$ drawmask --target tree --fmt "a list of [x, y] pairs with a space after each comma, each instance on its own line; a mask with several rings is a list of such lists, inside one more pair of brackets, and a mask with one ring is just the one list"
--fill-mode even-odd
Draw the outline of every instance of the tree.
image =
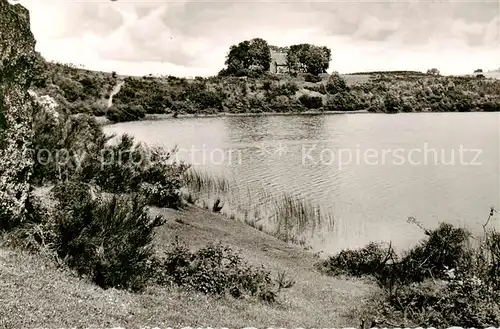
[[268, 42], [260, 38], [255, 38], [250, 41], [250, 45], [249, 49], [250, 57], [252, 60], [252, 65], [254, 65], [265, 71], [269, 70], [271, 61], [271, 54]]
[[287, 53], [287, 64], [290, 71], [296, 71], [305, 72], [316, 75], [321, 73], [325, 73], [329, 66], [329, 63], [331, 59], [331, 51], [328, 47], [323, 47], [307, 44], [292, 45]]
[[427, 72], [428, 75], [440, 75], [440, 71], [436, 68], [431, 68], [433, 69], [429, 69]]
[[328, 83], [327, 81], [326, 89], [328, 93], [333, 94], [346, 91], [349, 89], [346, 82], [344, 78], [342, 78], [339, 74], [335, 72], [330, 77]]
[[241, 42], [237, 45], [232, 45], [226, 59], [227, 71], [228, 73], [233, 74], [239, 71], [252, 69], [265, 71], [269, 70], [271, 61], [271, 55], [268, 43], [264, 40], [260, 38], [254, 38], [254, 39]]

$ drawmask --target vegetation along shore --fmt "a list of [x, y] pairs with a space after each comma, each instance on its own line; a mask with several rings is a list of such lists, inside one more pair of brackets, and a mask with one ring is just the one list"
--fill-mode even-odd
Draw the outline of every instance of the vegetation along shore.
[[256, 38], [231, 47], [226, 61], [227, 67], [216, 76], [188, 78], [149, 75], [141, 77], [123, 76], [113, 73], [92, 71], [65, 64], [49, 62], [38, 56], [36, 67], [37, 74], [31, 89], [42, 95], [48, 95], [64, 107], [69, 114], [82, 113], [97, 116], [104, 116], [111, 122], [131, 121], [163, 115], [179, 116], [186, 115], [208, 115], [237, 114], [322, 112], [329, 113], [374, 112], [387, 113], [410, 112], [447, 112], [500, 111], [500, 80], [478, 74], [471, 76], [442, 76], [436, 68], [425, 73], [412, 71], [370, 72], [340, 75], [336, 73], [330, 74], [325, 73], [330, 63], [330, 50], [325, 47], [320, 48], [306, 44], [293, 46], [283, 49], [281, 59], [285, 58], [280, 70], [275, 72], [271, 69], [276, 60], [270, 55], [275, 53], [265, 40]]
[[[499, 110], [499, 81], [411, 73], [377, 74], [358, 84], [336, 74], [319, 77], [325, 69], [324, 64], [314, 67], [300, 61], [313, 55], [328, 59], [330, 51], [323, 47], [299, 46], [290, 49], [296, 58], [289, 70], [305, 67], [306, 71], [282, 76], [266, 72], [268, 44], [258, 39], [231, 48], [226, 69], [217, 77], [190, 80], [172, 77], [119, 77], [115, 74], [88, 71], [44, 61], [35, 51], [35, 39], [30, 30], [29, 13], [23, 6], [0, 0], [0, 279], [0, 327], [138, 327], [151, 326], [270, 327], [323, 327], [430, 326], [441, 328], [456, 325], [480, 328], [500, 324], [500, 234], [488, 226], [497, 216], [495, 208], [485, 215], [484, 234], [478, 237], [445, 223], [433, 231], [421, 226], [416, 218], [408, 221], [424, 230], [425, 240], [403, 254], [396, 253], [390, 244], [372, 243], [359, 250], [345, 250], [335, 255], [318, 255], [301, 243], [300, 234], [319, 225], [336, 225], [333, 218], [304, 201], [287, 195], [273, 203], [275, 226], [261, 227], [258, 221], [223, 214], [224, 205], [216, 196], [231, 189], [231, 185], [220, 179], [194, 172], [188, 165], [174, 160], [175, 151], [137, 143], [132, 136], [119, 136], [113, 144], [94, 117], [104, 115], [112, 121], [136, 120], [148, 114], [176, 113], [180, 114], [273, 112], [336, 111], [368, 110], [378, 112]], [[66, 162], [37, 158], [42, 149], [47, 156], [66, 150]], [[238, 58], [241, 49], [256, 46], [263, 56]], [[207, 190], [215, 200], [200, 200]], [[150, 162], [134, 161], [146, 154]], [[106, 100], [114, 92], [111, 106]], [[124, 85], [115, 89], [121, 78]]]

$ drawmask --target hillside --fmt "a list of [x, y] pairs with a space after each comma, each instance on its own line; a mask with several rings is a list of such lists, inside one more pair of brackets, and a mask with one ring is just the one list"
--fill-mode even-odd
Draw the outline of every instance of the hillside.
[[184, 241], [189, 241], [193, 248], [199, 248], [211, 242], [219, 241], [241, 251], [242, 256], [255, 265], [263, 265], [275, 272], [286, 271], [296, 280], [296, 284], [282, 293], [280, 304], [272, 306], [257, 301], [228, 298], [218, 298], [174, 288], [152, 286], [140, 295], [114, 289], [104, 290], [85, 280], [77, 277], [70, 272], [58, 269], [50, 260], [9, 248], [0, 248], [0, 280], [2, 288], [0, 315], [0, 328], [37, 327], [115, 327], [136, 328], [148, 326], [161, 328], [186, 326], [243, 328], [251, 326], [256, 327], [352, 327], [362, 322], [356, 311], [362, 307], [364, 299], [369, 297], [370, 293], [377, 290], [375, 286], [356, 279], [334, 279], [316, 272], [312, 265], [320, 260], [311, 253], [303, 251], [296, 247], [288, 245], [243, 223], [227, 219], [197, 208], [191, 208], [182, 212], [165, 209], [154, 209], [153, 213], [161, 213], [167, 220], [166, 224], [158, 229], [154, 243], [159, 252], [163, 252], [177, 236]]
[[[299, 113], [309, 111], [339, 111], [404, 112], [492, 111], [500, 111], [500, 81], [489, 77], [462, 77], [440, 76], [408, 71], [354, 73], [340, 76], [323, 74], [319, 77], [308, 74], [289, 75], [265, 73], [260, 75], [236, 77], [232, 76], [219, 76], [190, 79], [168, 76], [157, 77], [152, 75], [140, 77], [120, 76], [115, 73], [97, 72], [39, 60], [40, 73], [33, 86], [39, 95], [48, 94], [70, 113], [88, 113], [98, 116], [105, 116], [113, 122], [137, 120], [152, 115], [171, 113], [199, 115], [225, 113]], [[110, 108], [110, 94], [117, 91]]]

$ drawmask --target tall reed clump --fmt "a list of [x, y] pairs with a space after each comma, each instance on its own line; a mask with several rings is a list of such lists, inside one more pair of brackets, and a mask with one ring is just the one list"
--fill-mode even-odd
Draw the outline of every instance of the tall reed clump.
[[282, 196], [273, 200], [274, 224], [274, 235], [285, 242], [302, 242], [306, 233], [313, 234], [318, 230], [333, 228], [334, 222], [333, 216], [329, 213], [322, 212], [321, 208], [302, 198], [295, 197], [288, 193], [284, 193]]
[[[367, 306], [366, 315], [377, 318], [378, 324], [394, 326], [425, 326], [442, 328], [451, 326], [478, 327], [488, 327], [500, 324], [500, 232], [484, 229], [484, 236], [473, 236], [467, 229], [454, 227], [447, 223], [441, 223], [439, 227], [433, 230], [426, 229], [412, 216], [408, 222], [418, 225], [424, 232], [427, 237], [414, 247], [400, 255], [396, 254], [390, 244], [386, 246], [373, 244], [359, 250], [347, 250], [333, 256], [317, 265], [320, 270], [329, 275], [343, 274], [357, 276], [364, 275], [373, 276], [382, 289], [382, 294], [374, 297]], [[490, 213], [490, 219], [494, 212], [493, 208]]]
[[[294, 196], [290, 193], [276, 194], [271, 193], [262, 186], [251, 186], [240, 184], [225, 178], [211, 174], [191, 169], [184, 174], [184, 183], [189, 192], [189, 199], [201, 199], [206, 208], [212, 203], [223, 200], [225, 205], [221, 212], [232, 218], [239, 218], [249, 225], [274, 236], [286, 242], [305, 244], [308, 238], [317, 232], [332, 229], [334, 225], [334, 218], [332, 214], [309, 201], [299, 197]], [[196, 194], [194, 198], [191, 193]]]
[[224, 194], [230, 192], [230, 185], [229, 180], [219, 176], [211, 175], [207, 173], [198, 171], [193, 169], [190, 169], [184, 173], [183, 177], [183, 181], [186, 187], [191, 191], [198, 193], [215, 193]]

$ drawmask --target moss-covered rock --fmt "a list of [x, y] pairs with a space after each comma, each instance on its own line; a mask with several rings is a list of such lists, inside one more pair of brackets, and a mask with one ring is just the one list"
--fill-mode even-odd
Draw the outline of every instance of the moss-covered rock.
[[28, 182], [31, 174], [33, 165], [29, 150], [32, 137], [32, 128], [33, 106], [31, 97], [28, 92], [33, 76], [33, 67], [36, 55], [35, 50], [35, 39], [30, 30], [29, 13], [25, 8], [18, 4], [12, 5], [5, 0], [0, 0], [0, 117], [2, 118], [0, 128], [0, 229], [7, 229], [23, 221], [26, 214], [26, 207], [30, 187]]

